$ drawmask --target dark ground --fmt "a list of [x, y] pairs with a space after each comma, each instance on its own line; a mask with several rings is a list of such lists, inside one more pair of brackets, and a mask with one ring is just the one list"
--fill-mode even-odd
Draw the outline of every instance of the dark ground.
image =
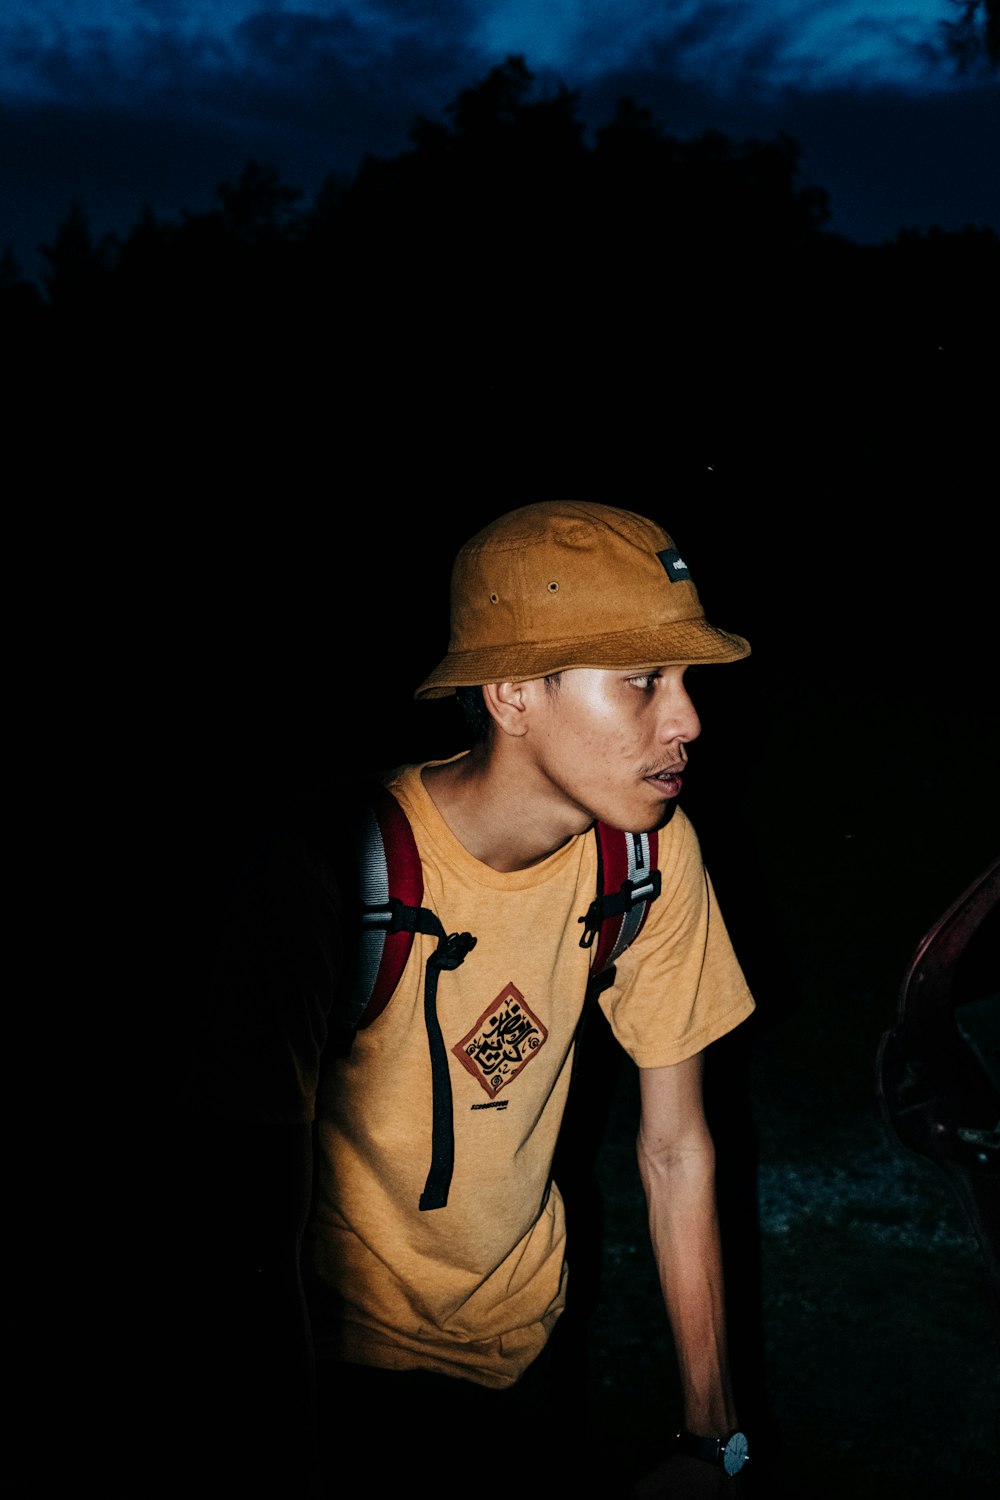
[[[760, 1467], [752, 1493], [770, 1496], [995, 1496], [998, 1396], [997, 1341], [988, 1324], [976, 1248], [950, 1194], [925, 1166], [895, 1152], [872, 1117], [864, 1115], [829, 1132], [822, 1157], [790, 1135], [789, 1117], [776, 1110], [761, 1130], [759, 1242], [742, 1239], [740, 1251], [759, 1275], [759, 1312], [763, 1333], [761, 1386], [750, 1393], [764, 1406], [750, 1426]], [[600, 1160], [606, 1219], [602, 1291], [591, 1327], [590, 1407], [609, 1476], [633, 1475], [658, 1461], [654, 1439], [662, 1411], [676, 1413], [676, 1388], [657, 1343], [664, 1326], [645, 1243], [642, 1207], [625, 1180], [620, 1164], [632, 1148], [633, 1112], [625, 1089]], [[754, 1071], [763, 1079], [767, 1061]]]

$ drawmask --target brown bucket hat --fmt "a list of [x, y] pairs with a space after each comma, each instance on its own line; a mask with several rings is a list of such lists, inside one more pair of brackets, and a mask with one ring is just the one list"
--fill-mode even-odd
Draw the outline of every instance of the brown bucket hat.
[[521, 681], [579, 667], [617, 669], [736, 661], [751, 653], [747, 640], [708, 624], [686, 565], [669, 535], [652, 521], [629, 511], [597, 503], [548, 501], [517, 508], [486, 526], [460, 549], [452, 569], [450, 641], [447, 656], [416, 690], [418, 700], [447, 696], [458, 687], [506, 680]]

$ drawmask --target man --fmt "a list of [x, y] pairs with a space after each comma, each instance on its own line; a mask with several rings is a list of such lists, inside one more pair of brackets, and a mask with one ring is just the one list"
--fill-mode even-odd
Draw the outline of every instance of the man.
[[[449, 652], [416, 691], [421, 700], [458, 693], [481, 732], [470, 750], [446, 760], [398, 769], [385, 782], [406, 813], [418, 843], [426, 906], [449, 933], [472, 935], [456, 966], [434, 971], [437, 937], [419, 932], [390, 1002], [333, 1062], [319, 1056], [340, 975], [342, 889], [306, 832], [302, 863], [277, 861], [224, 948], [220, 983], [226, 1036], [250, 1015], [280, 1061], [246, 1066], [233, 1085], [214, 1083], [213, 1112], [295, 1124], [300, 1145], [315, 1134], [315, 1175], [301, 1257], [318, 1380], [319, 1493], [334, 1495], [347, 1462], [379, 1489], [425, 1476], [440, 1494], [465, 1494], [483, 1484], [539, 1495], [568, 1474], [566, 1434], [556, 1430], [552, 1351], [567, 1293], [565, 1211], [551, 1167], [570, 1085], [591, 957], [579, 926], [595, 895], [598, 856], [593, 824], [657, 836], [662, 889], [599, 999], [613, 1033], [639, 1068], [641, 1108], [638, 1155], [654, 1253], [682, 1380], [684, 1437], [664, 1412], [663, 1462], [651, 1494], [730, 1495], [745, 1452], [729, 1379], [712, 1145], [700, 1095], [703, 1052], [753, 1011], [690, 824], [677, 805], [689, 748], [701, 729], [684, 681], [688, 666], [745, 658], [748, 643], [707, 623], [684, 561], [666, 532], [646, 518], [605, 504], [542, 502], [504, 514], [461, 548], [452, 573]], [[374, 1426], [383, 1439], [350, 1459], [353, 1436]], [[306, 1217], [301, 1200], [287, 1218], [283, 1256]]]

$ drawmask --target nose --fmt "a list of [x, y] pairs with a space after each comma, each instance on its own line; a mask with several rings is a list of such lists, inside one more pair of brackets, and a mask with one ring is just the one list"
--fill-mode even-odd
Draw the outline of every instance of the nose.
[[682, 680], [678, 679], [672, 686], [672, 690], [663, 696], [661, 712], [658, 727], [659, 736], [663, 744], [676, 744], [682, 747], [697, 738], [701, 731], [700, 719], [689, 694]]

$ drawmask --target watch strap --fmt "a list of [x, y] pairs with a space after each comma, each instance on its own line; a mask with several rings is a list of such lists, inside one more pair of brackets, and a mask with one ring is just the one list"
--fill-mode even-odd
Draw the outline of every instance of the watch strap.
[[714, 1437], [702, 1437], [683, 1429], [677, 1434], [676, 1447], [679, 1452], [708, 1463], [718, 1465], [721, 1461], [725, 1440]]

